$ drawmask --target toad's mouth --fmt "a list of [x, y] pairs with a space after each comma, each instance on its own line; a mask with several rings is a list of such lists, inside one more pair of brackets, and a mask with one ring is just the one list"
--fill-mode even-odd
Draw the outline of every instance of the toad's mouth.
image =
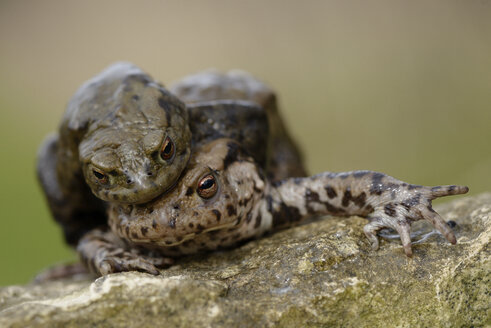
[[236, 219], [234, 222], [218, 225], [205, 229], [199, 232], [195, 232], [187, 234], [179, 238], [179, 242], [176, 238], [172, 243], [169, 243], [169, 238], [162, 238], [158, 240], [154, 239], [135, 239], [131, 241], [139, 243], [151, 243], [152, 245], [156, 245], [162, 247], [171, 247], [179, 245], [187, 241], [195, 239], [197, 236], [213, 231], [221, 230], [235, 226], [239, 222]]

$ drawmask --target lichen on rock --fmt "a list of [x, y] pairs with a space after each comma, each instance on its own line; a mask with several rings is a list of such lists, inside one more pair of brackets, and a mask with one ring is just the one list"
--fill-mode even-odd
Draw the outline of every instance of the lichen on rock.
[[490, 297], [491, 275], [490, 249], [491, 221], [491, 193], [456, 200], [438, 207], [443, 217], [456, 222], [455, 232], [458, 239], [458, 245], [451, 245], [427, 224], [418, 221], [413, 228], [414, 258], [406, 258], [398, 239], [386, 231], [379, 251], [372, 251], [363, 234], [364, 219], [353, 217], [348, 219], [331, 217], [280, 232], [248, 243], [236, 249], [183, 258], [174, 266], [155, 276], [134, 272], [109, 275], [98, 279], [68, 280], [21, 286], [11, 286], [0, 289], [0, 327], [155, 327], [316, 327], [339, 326], [374, 327], [449, 327], [482, 326], [491, 323]]

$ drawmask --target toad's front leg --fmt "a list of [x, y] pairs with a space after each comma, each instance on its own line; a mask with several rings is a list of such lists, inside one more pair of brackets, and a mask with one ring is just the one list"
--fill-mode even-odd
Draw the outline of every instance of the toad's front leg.
[[95, 229], [83, 235], [77, 247], [77, 251], [84, 265], [93, 273], [100, 275], [106, 275], [112, 273], [130, 271], [138, 271], [158, 275], [160, 271], [156, 268], [172, 265], [174, 261], [170, 258], [149, 256], [144, 254], [139, 253], [135, 250], [129, 251], [125, 246], [123, 242], [110, 231], [104, 231], [99, 229]]
[[342, 173], [323, 173], [307, 178], [295, 178], [282, 180], [271, 189], [271, 196], [266, 197], [267, 206], [263, 207], [268, 209], [272, 216], [272, 228], [290, 225], [305, 218], [317, 215], [328, 214], [342, 216], [358, 215], [371, 220], [364, 228], [364, 232], [371, 242], [374, 249], [378, 248], [379, 244], [376, 232], [383, 228], [391, 228], [399, 232], [406, 255], [412, 256], [410, 233], [410, 226], [413, 221], [424, 219], [432, 223], [435, 228], [444, 235], [449, 242], [455, 245], [456, 239], [451, 229], [439, 215], [432, 209], [431, 201], [436, 198], [444, 196], [468, 193], [468, 187], [462, 186], [442, 186], [430, 187], [408, 184], [382, 173], [367, 171], [355, 171]]

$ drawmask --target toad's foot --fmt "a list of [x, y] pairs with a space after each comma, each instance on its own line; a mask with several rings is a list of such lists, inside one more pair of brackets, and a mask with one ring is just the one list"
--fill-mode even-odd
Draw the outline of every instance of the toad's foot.
[[428, 221], [452, 244], [456, 244], [456, 237], [451, 229], [437, 212], [432, 207], [431, 201], [439, 197], [468, 193], [468, 187], [464, 186], [445, 186], [427, 187], [410, 185], [407, 189], [397, 195], [397, 197], [393, 200], [385, 202], [374, 208], [374, 211], [366, 217], [371, 221], [364, 228], [364, 232], [370, 241], [373, 249], [378, 249], [379, 245], [379, 241], [376, 232], [383, 228], [391, 228], [397, 231], [400, 236], [405, 253], [408, 257], [412, 256], [410, 233], [410, 226], [412, 222], [424, 219]]
[[326, 172], [307, 178], [295, 178], [282, 180], [274, 185], [270, 193], [270, 197], [266, 197], [265, 212], [262, 217], [269, 215], [272, 219], [272, 228], [279, 228], [295, 224], [306, 218], [314, 216], [327, 214], [341, 216], [359, 215], [371, 221], [363, 228], [374, 249], [378, 248], [379, 244], [376, 232], [383, 228], [391, 228], [396, 230], [400, 235], [406, 256], [411, 256], [410, 224], [414, 221], [426, 219], [452, 243], [456, 244], [456, 239], [451, 229], [433, 209], [430, 203], [433, 199], [444, 196], [463, 194], [468, 192], [468, 187], [462, 186], [446, 186], [426, 187], [418, 185], [409, 184], [379, 172], [365, 171], [354, 171], [350, 172], [334, 173]]
[[79, 244], [77, 249], [82, 261], [88, 268], [92, 272], [99, 275], [106, 275], [112, 273], [130, 271], [135, 271], [144, 272], [155, 275], [159, 274], [158, 268], [164, 267], [173, 264], [173, 259], [162, 257], [155, 257], [139, 253], [135, 250], [127, 251], [121, 241], [110, 231], [106, 232], [96, 229], [84, 235]]

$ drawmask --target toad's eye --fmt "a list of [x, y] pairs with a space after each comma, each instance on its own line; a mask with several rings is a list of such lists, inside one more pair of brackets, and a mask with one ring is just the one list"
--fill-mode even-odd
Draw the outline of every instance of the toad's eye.
[[99, 169], [93, 168], [92, 172], [100, 184], [107, 184], [109, 180], [107, 175]]
[[197, 192], [199, 196], [206, 199], [210, 198], [215, 195], [218, 189], [218, 186], [215, 177], [211, 174], [209, 174], [200, 179], [199, 184], [198, 182]]
[[160, 151], [160, 155], [161, 159], [167, 161], [173, 158], [175, 151], [174, 143], [170, 137], [166, 137], [163, 143]]

